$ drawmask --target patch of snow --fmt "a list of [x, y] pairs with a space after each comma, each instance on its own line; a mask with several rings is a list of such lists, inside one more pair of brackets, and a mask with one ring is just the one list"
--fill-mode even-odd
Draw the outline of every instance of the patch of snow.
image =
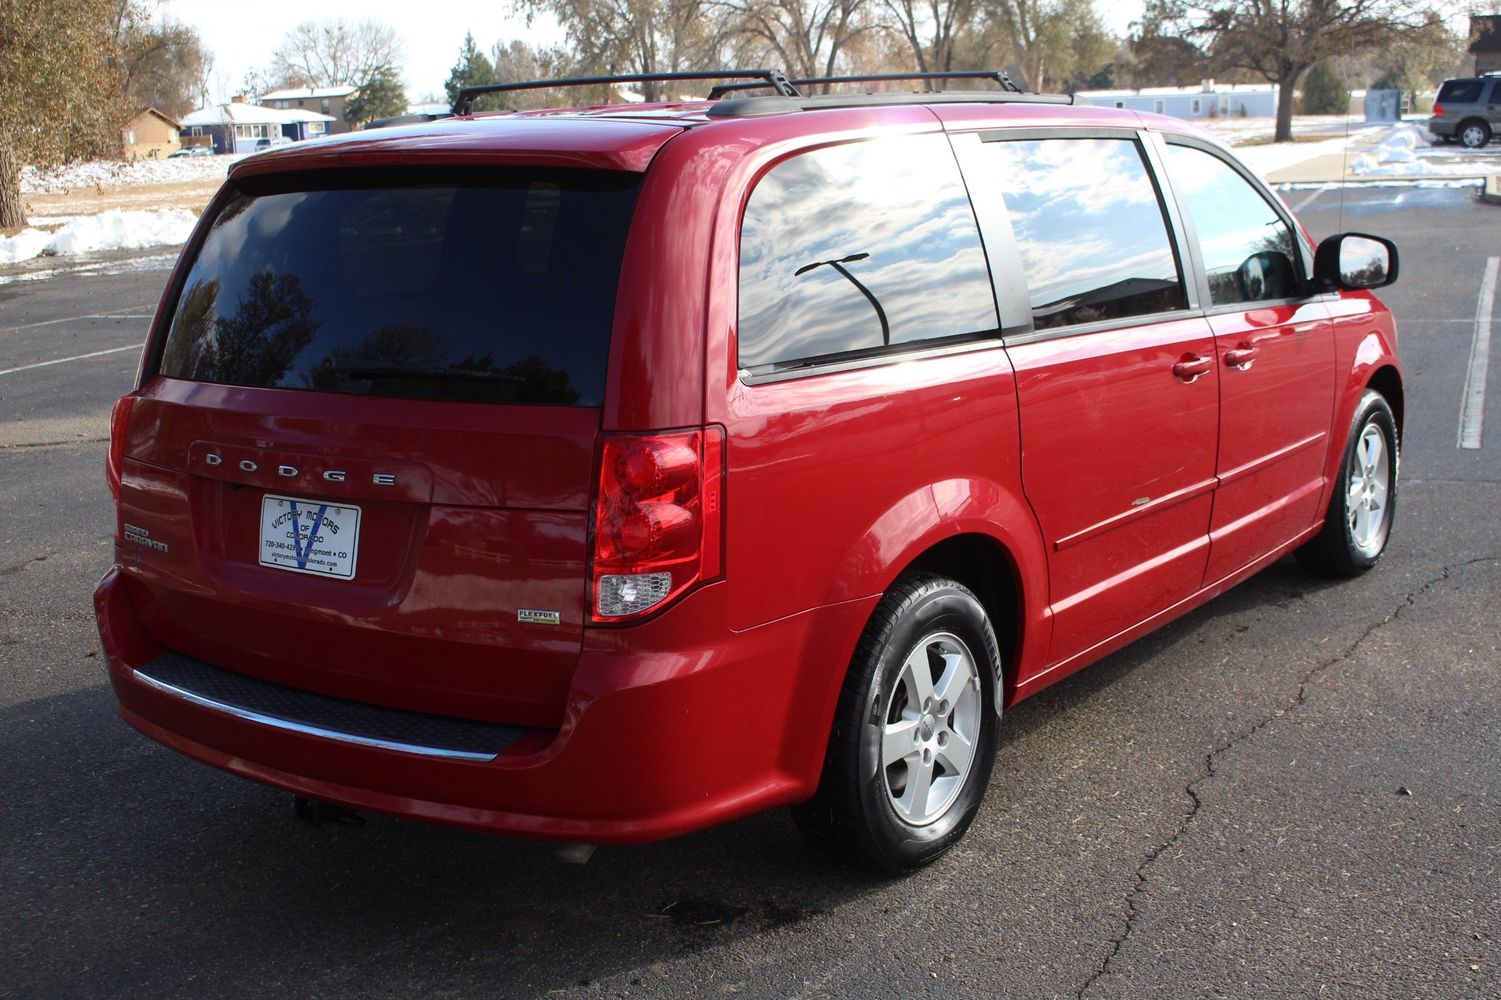
[[0, 239], [0, 264], [11, 264], [44, 255], [63, 256], [110, 250], [135, 249], [184, 243], [196, 222], [196, 214], [183, 208], [151, 211], [125, 211], [114, 209], [95, 215], [75, 218], [54, 233], [29, 228], [12, 237]]
[[22, 194], [62, 194], [73, 190], [124, 187], [159, 184], [223, 181], [230, 165], [248, 154], [216, 155], [130, 161], [106, 160], [82, 161], [44, 170], [29, 166], [23, 167], [20, 176]]

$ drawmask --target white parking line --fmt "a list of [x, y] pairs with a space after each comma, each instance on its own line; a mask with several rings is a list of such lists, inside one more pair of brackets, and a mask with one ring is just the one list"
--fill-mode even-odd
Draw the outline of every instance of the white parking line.
[[8, 333], [45, 326], [87, 320], [113, 319], [117, 320], [132, 319], [151, 319], [153, 314], [85, 314], [29, 323], [7, 328], [3, 332]]
[[1322, 194], [1334, 188], [1334, 185], [1326, 185], [1312, 191], [1308, 196], [1302, 199], [1295, 205], [1291, 207], [1290, 211], [1295, 215], [1300, 212], [1309, 204]]
[[136, 344], [98, 351], [0, 370], [0, 376], [6, 375], [59, 364], [133, 350], [139, 351], [145, 344]]
[[1481, 449], [1484, 414], [1484, 407], [1494, 301], [1501, 258], [1489, 257], [1479, 296], [1460, 414], [1457, 446], [1462, 449]]

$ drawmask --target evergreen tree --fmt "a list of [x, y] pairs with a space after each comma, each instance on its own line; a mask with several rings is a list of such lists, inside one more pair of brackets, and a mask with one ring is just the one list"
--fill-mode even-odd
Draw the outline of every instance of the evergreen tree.
[[1349, 114], [1349, 91], [1333, 66], [1331, 60], [1325, 60], [1314, 65], [1308, 72], [1304, 80], [1302, 109], [1304, 114], [1318, 115]]
[[465, 87], [480, 85], [496, 82], [495, 68], [483, 52], [477, 47], [472, 33], [467, 33], [458, 59], [445, 83], [445, 90], [451, 106], [457, 103], [460, 90]]
[[346, 119], [357, 126], [361, 126], [375, 119], [402, 114], [406, 111], [407, 103], [404, 88], [395, 68], [388, 64], [376, 68], [368, 80], [361, 84], [358, 92], [348, 101], [345, 111]]

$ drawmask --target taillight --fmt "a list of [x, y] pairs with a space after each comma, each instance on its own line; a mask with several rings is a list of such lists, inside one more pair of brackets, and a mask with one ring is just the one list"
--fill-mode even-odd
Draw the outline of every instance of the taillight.
[[647, 435], [609, 435], [602, 438], [598, 492], [596, 497], [592, 562], [592, 619], [598, 622], [619, 622], [657, 610], [698, 582], [719, 576], [723, 509], [722, 504], [723, 430], [714, 426], [703, 430]]
[[1442, 105], [1438, 103], [1435, 103], [1432, 108], [1432, 112], [1435, 117], [1442, 117], [1444, 113]]
[[113, 497], [118, 501], [123, 470], [124, 446], [131, 413], [136, 397], [130, 394], [117, 400], [112, 410], [109, 425], [109, 441], [106, 459], [106, 477], [108, 486]]

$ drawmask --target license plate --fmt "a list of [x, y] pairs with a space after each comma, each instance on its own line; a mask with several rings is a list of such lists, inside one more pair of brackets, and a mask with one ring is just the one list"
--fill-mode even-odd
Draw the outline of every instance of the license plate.
[[355, 574], [360, 515], [360, 507], [276, 495], [266, 495], [263, 499], [260, 523], [260, 565], [341, 579], [352, 579]]

